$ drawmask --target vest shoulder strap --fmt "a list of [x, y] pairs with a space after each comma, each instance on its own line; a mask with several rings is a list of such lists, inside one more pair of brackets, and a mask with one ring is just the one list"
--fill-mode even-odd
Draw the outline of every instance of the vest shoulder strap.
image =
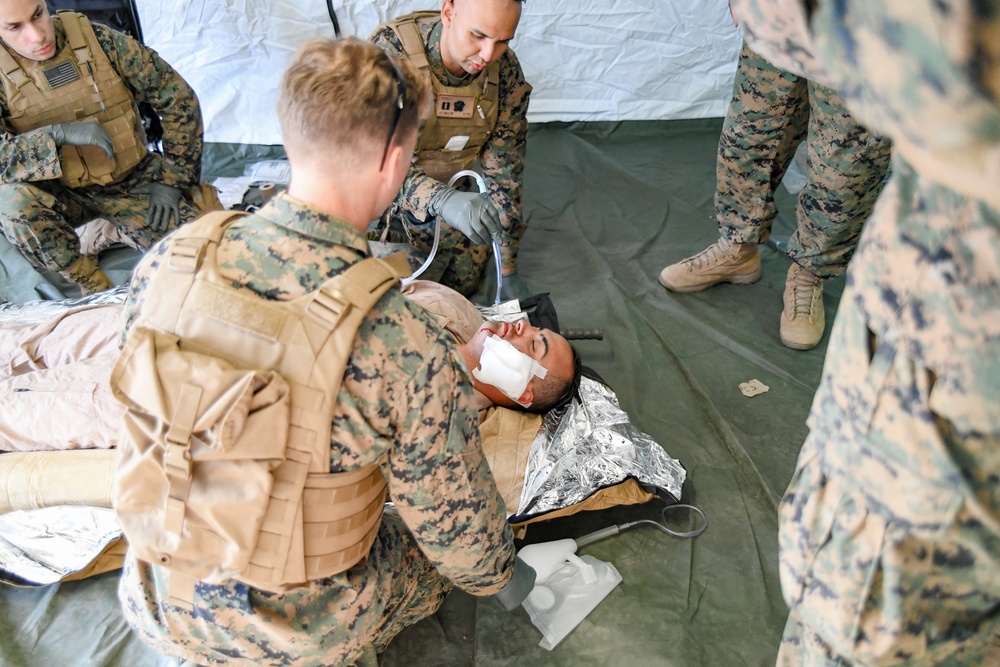
[[180, 226], [174, 234], [168, 260], [171, 270], [184, 273], [195, 273], [200, 266], [209, 243], [219, 243], [227, 227], [238, 218], [249, 214], [245, 212], [236, 210], [209, 211], [190, 223]]
[[313, 384], [332, 388], [330, 395], [335, 398], [354, 343], [355, 336], [362, 320], [385, 292], [411, 272], [404, 253], [400, 252], [385, 258], [366, 258], [326, 282], [313, 295], [305, 310], [305, 321], [313, 330], [313, 336], [324, 342], [313, 370]]
[[20, 65], [14, 58], [5, 44], [0, 44], [0, 68], [6, 76], [14, 85], [20, 91], [27, 96], [40, 96], [40, 93], [32, 80], [24, 71]]
[[406, 57], [418, 68], [424, 70], [429, 69], [429, 64], [426, 53], [426, 49], [417, 23], [419, 19], [437, 17], [440, 12], [430, 11], [419, 11], [407, 15], [387, 24], [399, 37]]
[[62, 9], [58, 14], [66, 33], [67, 39], [77, 61], [89, 66], [93, 61], [93, 56], [88, 42], [83, 33], [85, 21], [89, 29], [89, 20], [82, 14]]

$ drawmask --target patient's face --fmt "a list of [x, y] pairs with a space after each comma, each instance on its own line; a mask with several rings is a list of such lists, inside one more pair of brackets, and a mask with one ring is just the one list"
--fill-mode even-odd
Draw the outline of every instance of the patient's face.
[[[553, 383], [563, 386], [572, 379], [574, 367], [572, 350], [568, 341], [561, 335], [553, 331], [532, 326], [524, 319], [514, 324], [488, 321], [483, 324], [468, 345], [477, 359], [482, 356], [484, 340], [490, 336], [498, 336], [508, 341], [519, 351], [534, 359], [547, 371], [546, 378], [533, 377], [528, 386], [535, 394], [540, 393], [539, 387], [546, 384]], [[497, 404], [516, 408], [516, 404], [495, 388], [489, 387], [495, 392], [483, 391], [487, 396]]]

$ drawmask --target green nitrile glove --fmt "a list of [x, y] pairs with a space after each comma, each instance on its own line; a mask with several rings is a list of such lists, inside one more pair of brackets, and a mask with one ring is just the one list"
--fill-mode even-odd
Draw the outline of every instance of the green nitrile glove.
[[499, 213], [490, 200], [482, 194], [461, 192], [452, 188], [445, 188], [432, 197], [428, 209], [429, 214], [440, 216], [447, 224], [463, 233], [476, 245], [490, 244], [491, 236], [499, 238], [502, 232]]
[[535, 570], [519, 557], [516, 556], [514, 574], [511, 580], [502, 590], [492, 596], [493, 600], [506, 611], [511, 611], [519, 606], [531, 592], [534, 586], [536, 578]]
[[110, 137], [100, 124], [94, 121], [85, 122], [56, 124], [50, 126], [51, 134], [57, 146], [69, 145], [76, 146], [90, 145], [102, 148], [109, 160], [114, 157], [114, 150], [113, 143]]
[[151, 183], [132, 190], [132, 194], [148, 194], [150, 199], [146, 220], [151, 229], [156, 232], [162, 232], [167, 231], [172, 216], [180, 226], [179, 202], [182, 194], [180, 189], [158, 183]]
[[520, 301], [533, 295], [533, 293], [516, 271], [502, 276], [501, 291], [501, 300], [506, 301], [515, 299]]

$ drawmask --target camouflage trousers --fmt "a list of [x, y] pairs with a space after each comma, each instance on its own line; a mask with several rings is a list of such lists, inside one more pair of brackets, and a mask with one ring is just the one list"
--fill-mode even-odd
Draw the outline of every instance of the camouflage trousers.
[[[467, 297], [475, 295], [482, 281], [487, 263], [493, 255], [490, 245], [475, 245], [463, 234], [441, 220], [438, 245], [431, 263], [421, 275], [421, 279], [437, 282], [453, 289]], [[369, 229], [369, 238], [372, 255], [380, 257], [400, 251], [405, 252], [412, 270], [416, 271], [428, 257], [433, 246], [437, 217], [422, 223], [406, 211], [397, 210], [387, 223], [384, 218]]]
[[167, 603], [168, 571], [127, 558], [118, 593], [128, 622], [148, 644], [163, 654], [205, 665], [296, 667], [332, 667], [352, 665], [363, 656], [370, 657], [372, 647], [380, 653], [402, 629], [436, 612], [452, 586], [425, 557], [398, 515], [387, 510], [368, 558], [341, 575], [315, 581], [282, 594], [267, 593], [234, 581], [224, 585], [196, 584], [193, 613]]
[[773, 197], [801, 141], [807, 140], [807, 183], [797, 198], [796, 227], [786, 250], [792, 259], [820, 278], [831, 278], [843, 273], [857, 244], [860, 232], [879, 194], [889, 164], [890, 142], [867, 131], [850, 116], [837, 92], [774, 67], [743, 44], [733, 91], [720, 139], [717, 166], [716, 216], [721, 236], [738, 243], [762, 243], [768, 239], [777, 210]]
[[779, 566], [782, 590], [790, 612], [778, 659], [780, 667], [852, 665], [907, 667], [1000, 665], [1000, 349], [1000, 213], [918, 177], [900, 160], [863, 234], [831, 334], [823, 376], [808, 421], [810, 432], [779, 510]]
[[[80, 242], [74, 228], [99, 217], [106, 219], [118, 230], [120, 235], [143, 251], [176, 227], [173, 221], [169, 229], [159, 233], [153, 231], [146, 224], [149, 201], [149, 194], [131, 194], [131, 190], [145, 184], [133, 178], [114, 185], [68, 188], [55, 181], [23, 182], [0, 184], [0, 225], [4, 235], [34, 266], [60, 272], [74, 263], [80, 256]], [[199, 215], [199, 210], [186, 194], [180, 201], [180, 212], [183, 223]]]

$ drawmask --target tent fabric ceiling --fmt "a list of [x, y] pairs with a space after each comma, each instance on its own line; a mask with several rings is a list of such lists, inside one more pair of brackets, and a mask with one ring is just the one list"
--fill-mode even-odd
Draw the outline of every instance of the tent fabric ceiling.
[[[653, 120], [716, 117], [725, 115], [742, 37], [730, 18], [726, 0], [624, 0], [612, 3], [583, 0], [561, 3], [527, 0], [513, 47], [534, 90], [528, 114], [530, 122], [594, 120]], [[335, 35], [325, 0], [285, 2], [215, 0], [181, 3], [165, 0], [135, 0], [146, 43], [181, 72], [196, 90], [202, 105], [208, 142], [279, 145], [281, 138], [274, 108], [280, 77], [297, 48], [309, 38]], [[343, 34], [367, 38], [381, 21], [413, 11], [441, 7], [433, 0], [334, 0], [332, 4]]]

